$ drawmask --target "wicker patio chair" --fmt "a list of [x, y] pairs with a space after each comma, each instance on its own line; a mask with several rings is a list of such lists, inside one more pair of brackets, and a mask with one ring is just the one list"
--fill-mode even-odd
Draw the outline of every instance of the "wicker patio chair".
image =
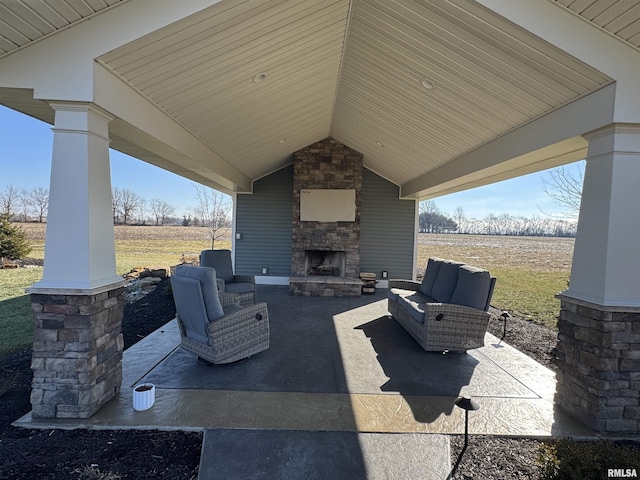
[[213, 268], [182, 265], [177, 267], [170, 279], [176, 308], [182, 348], [198, 356], [199, 361], [216, 365], [233, 363], [265, 350], [269, 348], [270, 329], [267, 305], [262, 303], [244, 307], [237, 303], [237, 296], [218, 292], [216, 281], [216, 272]]
[[200, 255], [200, 266], [215, 268], [216, 270], [218, 288], [220, 292], [230, 293], [238, 297], [239, 305], [246, 306], [253, 305], [256, 301], [255, 282], [255, 277], [250, 275], [234, 275], [230, 250], [203, 250]]

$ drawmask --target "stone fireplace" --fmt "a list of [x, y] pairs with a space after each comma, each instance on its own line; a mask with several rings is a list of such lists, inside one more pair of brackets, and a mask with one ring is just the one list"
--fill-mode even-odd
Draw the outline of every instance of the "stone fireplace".
[[[328, 138], [294, 153], [293, 207], [292, 220], [292, 268], [290, 282], [290, 292], [295, 295], [320, 296], [360, 296], [362, 283], [359, 278], [360, 268], [360, 213], [363, 167], [362, 154], [332, 139]], [[353, 221], [315, 221], [301, 220], [301, 194], [302, 190], [351, 190], [355, 192], [355, 213]]]
[[305, 276], [333, 276], [345, 278], [346, 258], [345, 252], [339, 251], [317, 250], [305, 250]]

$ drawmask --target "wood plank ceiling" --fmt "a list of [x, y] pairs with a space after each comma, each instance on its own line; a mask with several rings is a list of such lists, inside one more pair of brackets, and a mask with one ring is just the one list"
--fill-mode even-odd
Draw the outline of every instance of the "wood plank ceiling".
[[1, 0], [0, 5], [0, 57], [31, 43], [42, 39], [78, 22], [89, 19], [93, 16], [109, 8], [119, 4], [123, 0], [57, 0], [53, 1], [41, 0]]
[[[366, 167], [401, 185], [484, 143], [610, 83], [609, 78], [472, 1], [410, 0], [226, 0], [108, 53], [96, 60], [154, 103], [249, 178], [257, 179], [290, 162], [291, 153], [328, 135], [364, 153]], [[14, 0], [0, 0], [1, 18], [8, 11], [20, 20], [0, 21], [0, 55], [72, 23], [71, 11], [82, 20], [116, 4], [117, 0]], [[624, 7], [638, 2], [607, 0], [583, 1], [557, 0], [558, 8], [565, 8], [637, 47], [640, 10]], [[31, 28], [15, 27], [22, 21]]]

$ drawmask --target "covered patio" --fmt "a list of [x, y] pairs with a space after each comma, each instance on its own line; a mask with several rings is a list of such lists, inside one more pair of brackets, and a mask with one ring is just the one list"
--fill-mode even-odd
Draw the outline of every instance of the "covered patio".
[[[410, 464], [419, 469], [436, 469], [428, 478], [445, 478], [451, 468], [446, 435], [464, 433], [464, 412], [453, 404], [460, 394], [474, 397], [481, 409], [470, 413], [469, 433], [491, 435], [545, 438], [553, 436], [583, 438], [595, 437], [595, 433], [554, 405], [555, 374], [488, 333], [483, 348], [463, 354], [426, 352], [388, 315], [384, 290], [359, 298], [292, 297], [285, 286], [259, 286], [258, 297], [270, 305], [271, 348], [236, 366], [208, 367], [197, 363], [195, 356], [179, 348], [179, 335], [175, 319], [123, 353], [123, 387], [119, 394], [89, 419], [49, 420], [25, 416], [15, 424], [31, 428], [160, 429], [205, 430], [205, 440], [201, 462], [201, 478], [207, 478], [206, 472], [243, 465], [248, 471], [266, 473], [262, 455], [270, 442], [277, 441], [281, 448], [291, 442], [305, 445], [305, 453], [288, 460], [300, 468], [309, 468], [309, 455], [331, 456], [337, 464], [360, 458], [369, 473], [394, 466], [394, 457], [401, 456], [397, 478], [417, 478], [407, 474]], [[147, 411], [135, 411], [132, 407], [132, 386], [144, 381], [156, 384], [156, 403]], [[372, 442], [384, 444], [383, 451], [370, 452]], [[333, 452], [326, 443], [339, 445], [341, 453]], [[226, 456], [219, 455], [220, 448], [226, 443]], [[254, 442], [265, 444], [253, 451]]]
[[[274, 196], [280, 190], [271, 176], [292, 164], [292, 154], [329, 137], [357, 154], [370, 184], [382, 179], [396, 188], [395, 201], [409, 202], [414, 214], [402, 224], [405, 232], [415, 230], [416, 202], [586, 158], [585, 180], [570, 285], [561, 295], [558, 374], [555, 403], [600, 433], [637, 433], [640, 429], [640, 288], [640, 225], [635, 220], [640, 199], [640, 7], [623, 0], [596, 0], [588, 2], [533, 0], [454, 0], [444, 1], [308, 0], [246, 1], [187, 0], [179, 2], [69, 0], [54, 4], [43, 1], [0, 1], [0, 103], [53, 125], [54, 137], [44, 275], [30, 290], [35, 318], [33, 416], [42, 419], [86, 419], [101, 414], [103, 405], [124, 395], [121, 326], [123, 280], [116, 274], [111, 205], [109, 147], [234, 196], [236, 208], [265, 191]], [[251, 240], [233, 227], [235, 260], [271, 255], [264, 242], [243, 251], [236, 242]], [[259, 235], [270, 233], [273, 224], [242, 213], [244, 224], [259, 223]], [[285, 260], [281, 276], [263, 280], [277, 283], [293, 274]], [[380, 243], [369, 247], [371, 258], [384, 258]], [[382, 216], [370, 215], [368, 227], [379, 227]], [[290, 237], [269, 240], [288, 249]], [[368, 211], [383, 212], [387, 201]]]

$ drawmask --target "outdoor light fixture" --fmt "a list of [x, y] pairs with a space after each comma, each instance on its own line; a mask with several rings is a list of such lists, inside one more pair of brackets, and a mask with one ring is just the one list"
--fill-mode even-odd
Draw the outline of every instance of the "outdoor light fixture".
[[386, 279], [388, 278], [388, 271], [384, 270], [381, 273], [381, 278]]
[[505, 338], [506, 334], [506, 326], [507, 320], [510, 316], [508, 312], [504, 311], [503, 311], [500, 316], [503, 318], [503, 333], [501, 339], [501, 340]]
[[480, 408], [478, 403], [474, 400], [467, 396], [463, 396], [458, 398], [454, 403], [457, 406], [465, 411], [465, 441], [463, 449], [466, 449], [468, 442], [468, 415], [470, 410], [476, 411]]
[[268, 267], [262, 267], [262, 274], [264, 275], [268, 275]]
[[267, 78], [267, 74], [264, 72], [262, 72], [252, 77], [252, 82], [254, 83], [258, 83], [263, 81]]
[[422, 78], [420, 81], [421, 86], [426, 89], [429, 90], [431, 90], [435, 88], [435, 83], [432, 81], [426, 78]]

